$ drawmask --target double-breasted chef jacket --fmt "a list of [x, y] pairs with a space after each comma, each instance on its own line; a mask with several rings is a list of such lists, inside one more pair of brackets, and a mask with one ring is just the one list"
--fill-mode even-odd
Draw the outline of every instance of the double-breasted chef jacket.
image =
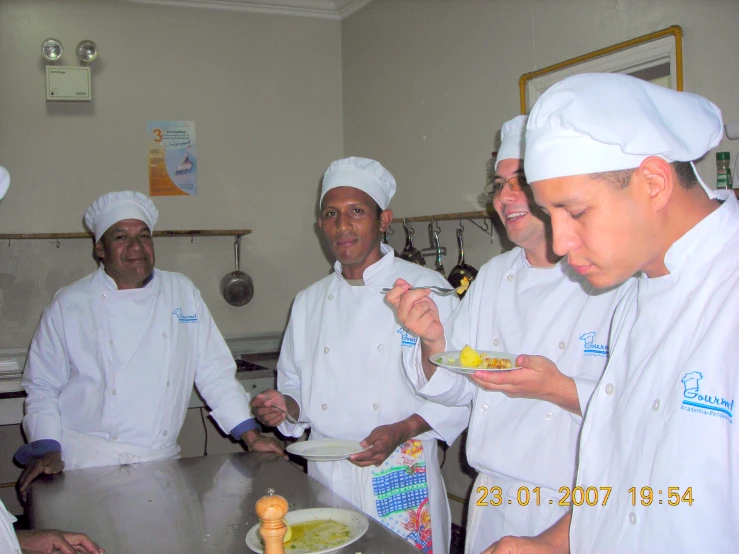
[[[380, 288], [392, 286], [398, 277], [414, 285], [450, 286], [439, 273], [394, 257], [392, 248], [382, 244], [383, 257], [364, 271], [364, 286], [352, 286], [342, 275], [341, 263], [337, 262], [333, 273], [299, 293], [293, 305], [278, 364], [278, 387], [281, 393], [291, 396], [300, 406], [300, 424], [293, 425], [285, 421], [278, 427], [283, 434], [299, 438], [308, 427], [312, 428], [309, 440], [324, 438], [362, 441], [375, 427], [396, 423], [414, 414], [420, 415], [433, 430], [419, 436], [426, 454], [426, 472], [433, 524], [435, 552], [448, 551], [451, 525], [448, 503], [437, 457], [436, 440], [441, 439], [451, 444], [468, 424], [469, 407], [450, 408], [424, 399], [416, 394], [402, 367], [402, 351], [413, 347], [418, 339], [398, 323], [393, 310], [384, 299]], [[309, 462], [309, 473], [347, 500], [371, 513], [366, 484], [372, 467], [359, 468], [346, 460], [332, 462]], [[446, 319], [459, 301], [453, 296], [435, 297], [441, 316]]]
[[120, 291], [102, 267], [92, 274], [60, 290], [44, 313], [31, 345], [22, 383], [27, 395], [23, 425], [29, 442], [50, 439], [61, 444], [66, 469], [130, 463], [179, 456], [177, 441], [194, 383], [212, 411], [211, 415], [224, 432], [228, 433], [252, 417], [249, 406], [249, 396], [235, 377], [235, 362], [196, 287], [185, 275], [155, 269], [149, 282], [141, 288]]
[[605, 505], [603, 495], [595, 505], [574, 506], [570, 534], [572, 553], [610, 552], [615, 553], [680, 553], [709, 552], [716, 554], [737, 552], [739, 541], [739, 431], [733, 424], [734, 401], [739, 399], [739, 341], [736, 336], [739, 320], [739, 206], [732, 191], [708, 191], [724, 203], [673, 244], [664, 256], [669, 275], [653, 278], [641, 276], [614, 316], [610, 361], [593, 396], [582, 431], [577, 482], [580, 487], [610, 487], [612, 491]]
[[[503, 535], [534, 535], [544, 530], [567, 510], [557, 502], [560, 487], [572, 487], [575, 477], [577, 446], [582, 418], [554, 404], [541, 400], [511, 397], [477, 387], [468, 378], [439, 367], [430, 380], [426, 379], [421, 364], [421, 348], [407, 350], [404, 360], [408, 376], [421, 394], [432, 400], [454, 406], [473, 403], [466, 450], [469, 464], [488, 478], [474, 487], [467, 533], [468, 551], [478, 554]], [[478, 350], [545, 356], [555, 363], [561, 373], [575, 379], [582, 414], [586, 411], [590, 397], [605, 367], [608, 357], [608, 340], [613, 313], [628, 284], [602, 291], [595, 289], [562, 259], [554, 267], [538, 268], [530, 265], [522, 248], [517, 248], [495, 257], [484, 265], [459, 306], [444, 324], [447, 351], [460, 350], [466, 345]], [[542, 489], [538, 507], [533, 500], [523, 507], [517, 496], [520, 487]], [[493, 506], [487, 504], [493, 497], [484, 498], [477, 488], [486, 484], [502, 488], [502, 501]], [[476, 505], [481, 498], [485, 507]]]

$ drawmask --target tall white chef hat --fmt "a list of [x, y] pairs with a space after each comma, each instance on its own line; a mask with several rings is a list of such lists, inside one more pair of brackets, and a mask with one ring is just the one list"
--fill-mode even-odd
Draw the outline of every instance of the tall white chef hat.
[[9, 187], [10, 183], [10, 177], [8, 171], [4, 167], [0, 166], [0, 201], [4, 197]]
[[85, 212], [84, 220], [87, 227], [93, 232], [96, 242], [100, 240], [105, 231], [119, 221], [126, 219], [137, 219], [145, 222], [152, 232], [158, 219], [158, 211], [151, 199], [144, 194], [134, 191], [120, 191], [104, 194], [92, 203]]
[[593, 74], [574, 75], [552, 86], [541, 96], [532, 109], [527, 125], [525, 155], [525, 171], [529, 182], [565, 176], [613, 171], [636, 168], [649, 156], [659, 156], [669, 162], [697, 160], [721, 141], [723, 126], [721, 111], [712, 102], [695, 94], [679, 92], [622, 74]]
[[391, 173], [378, 162], [370, 159], [358, 157], [350, 157], [332, 162], [324, 174], [323, 178], [320, 202], [328, 191], [334, 188], [345, 186], [356, 188], [365, 192], [385, 211], [396, 191], [396, 182]]
[[528, 116], [524, 115], [520, 115], [504, 123], [501, 129], [501, 143], [498, 152], [495, 165], [496, 170], [500, 162], [507, 159], [524, 159], [524, 138]]

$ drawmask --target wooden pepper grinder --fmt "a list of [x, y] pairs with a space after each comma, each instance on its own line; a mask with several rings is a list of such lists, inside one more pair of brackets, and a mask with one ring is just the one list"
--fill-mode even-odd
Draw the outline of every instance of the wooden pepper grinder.
[[267, 492], [267, 495], [259, 499], [256, 504], [256, 510], [257, 514], [260, 519], [260, 533], [263, 539], [265, 546], [264, 554], [284, 554], [284, 548], [283, 539], [287, 531], [287, 527], [283, 520], [288, 511], [288, 504], [285, 498], [274, 494], [274, 490], [270, 488]]

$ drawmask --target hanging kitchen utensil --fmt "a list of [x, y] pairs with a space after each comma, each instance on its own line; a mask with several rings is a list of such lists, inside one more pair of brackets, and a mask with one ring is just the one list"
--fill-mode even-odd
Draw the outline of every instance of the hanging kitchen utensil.
[[442, 259], [442, 252], [439, 239], [439, 233], [438, 229], [434, 229], [433, 232], [434, 247], [435, 247], [437, 252], [435, 264], [435, 270], [441, 274], [442, 276], [446, 276], [445, 270], [443, 266]]
[[464, 256], [463, 236], [464, 228], [460, 222], [460, 228], [456, 230], [459, 252], [458, 264], [453, 268], [449, 274], [448, 281], [453, 287], [462, 290], [458, 293], [460, 298], [464, 297], [469, 286], [476, 277], [478, 272], [475, 268], [465, 263]]
[[[387, 232], [381, 232], [381, 240], [383, 244], [389, 245], [387, 237]], [[398, 253], [398, 252], [393, 249], [394, 255], [396, 258], [401, 256]]]
[[413, 228], [408, 225], [406, 220], [404, 218], [403, 225], [406, 236], [406, 241], [404, 250], [400, 254], [400, 258], [422, 266], [426, 266], [426, 263], [420, 251], [413, 246], [412, 235], [413, 237], [414, 232]]
[[242, 306], [248, 303], [252, 299], [254, 291], [253, 281], [251, 277], [244, 272], [239, 270], [241, 235], [235, 237], [234, 246], [235, 270], [224, 276], [221, 282], [221, 291], [224, 298], [231, 306]]

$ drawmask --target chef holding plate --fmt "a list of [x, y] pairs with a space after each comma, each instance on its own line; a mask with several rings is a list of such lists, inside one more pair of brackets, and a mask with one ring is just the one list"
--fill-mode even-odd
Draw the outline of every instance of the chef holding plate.
[[[400, 325], [384, 297], [383, 288], [391, 287], [399, 275], [417, 285], [450, 286], [439, 273], [395, 257], [391, 247], [381, 244], [380, 237], [392, 221], [392, 212], [387, 207], [397, 188], [393, 176], [378, 161], [354, 157], [334, 161], [323, 175], [318, 228], [336, 260], [334, 272], [297, 294], [278, 360], [278, 391], [266, 391], [252, 400], [253, 413], [265, 424], [275, 426], [285, 435], [299, 437], [310, 427], [310, 440], [290, 446], [301, 446], [299, 453], [309, 460], [307, 473], [427, 554], [449, 552], [451, 519], [438, 459], [437, 438], [451, 444], [469, 423], [469, 406], [449, 407], [424, 399], [415, 392], [402, 367], [402, 353], [413, 348], [418, 338]], [[458, 303], [456, 295], [437, 297], [442, 317], [449, 316]]]
[[[479, 473], [470, 498], [465, 554], [478, 554], [504, 535], [535, 535], [557, 521], [569, 509], [559, 503], [574, 483], [577, 445], [583, 413], [608, 360], [608, 339], [613, 311], [631, 281], [607, 291], [598, 291], [553, 251], [549, 219], [535, 206], [523, 169], [523, 140], [527, 116], [519, 116], [503, 124], [492, 194], [494, 207], [516, 248], [485, 263], [456, 312], [445, 322], [428, 290], [409, 291], [409, 284], [400, 278], [386, 299], [396, 308], [399, 321], [421, 340], [403, 355], [407, 374], [421, 395], [448, 406], [473, 405], [467, 444], [467, 460]], [[467, 345], [476, 350], [510, 353], [518, 368], [509, 370], [477, 370], [470, 379], [454, 370], [460, 359], [442, 353], [462, 349]], [[452, 369], [438, 368], [431, 360], [452, 363]]]

